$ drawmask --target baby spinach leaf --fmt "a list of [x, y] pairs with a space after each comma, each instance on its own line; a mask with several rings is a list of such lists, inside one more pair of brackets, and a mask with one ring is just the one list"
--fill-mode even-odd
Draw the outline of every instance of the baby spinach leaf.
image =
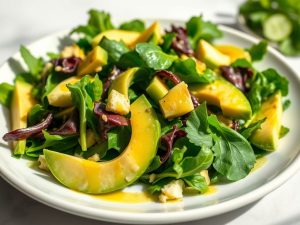
[[206, 103], [203, 103], [190, 113], [190, 115], [186, 123], [186, 127], [185, 130], [187, 134], [187, 137], [191, 143], [195, 144], [197, 146], [205, 146], [210, 147], [213, 145], [213, 141], [212, 136], [209, 131], [208, 121], [207, 120], [208, 118], [206, 106]]
[[107, 51], [108, 55], [108, 59], [110, 63], [117, 63], [122, 55], [127, 52], [129, 51], [129, 50], [123, 42], [112, 40], [107, 39], [109, 38], [103, 37], [99, 44], [100, 47]]
[[160, 192], [162, 188], [173, 180], [173, 178], [165, 178], [160, 180], [154, 184], [150, 185], [147, 189], [151, 194], [153, 194], [157, 192]]
[[146, 65], [142, 58], [140, 57], [138, 53], [134, 51], [132, 51], [122, 54], [117, 64], [119, 68], [124, 69], [130, 68], [133, 67], [145, 67]]
[[136, 46], [135, 50], [146, 64], [149, 67], [153, 69], [158, 70], [167, 69], [172, 65], [173, 61], [177, 59], [177, 56], [171, 55], [169, 55], [163, 52], [160, 47], [151, 43], [140, 43]]
[[194, 175], [186, 177], [185, 176], [182, 180], [187, 184], [187, 187], [191, 188], [201, 193], [205, 193], [208, 189], [208, 186], [204, 177], [199, 174], [194, 174]]
[[145, 25], [143, 21], [136, 19], [128, 22], [126, 22], [121, 24], [119, 28], [119, 29], [124, 30], [132, 31], [143, 32], [145, 29]]
[[203, 16], [193, 16], [186, 24], [187, 32], [190, 39], [192, 45], [194, 49], [197, 45], [197, 44], [200, 39], [204, 39], [210, 42], [214, 39], [222, 37], [222, 32], [218, 29], [217, 25], [212, 23], [208, 21], [204, 21], [202, 17]]
[[234, 181], [239, 180], [243, 178], [248, 175], [250, 171], [253, 167], [256, 159], [252, 148], [249, 142], [240, 134], [234, 130], [220, 123], [215, 115], [208, 116], [208, 122], [212, 131], [215, 135], [214, 136], [215, 145], [213, 146], [213, 150], [215, 155], [215, 159], [213, 165], [216, 171], [225, 176], [229, 180]]
[[196, 63], [194, 59], [190, 58], [189, 58], [185, 60], [176, 60], [173, 64], [171, 68], [172, 72], [178, 76], [182, 80], [189, 84], [194, 83], [202, 83], [204, 84], [211, 83], [215, 80], [215, 76], [212, 70], [208, 69], [203, 72], [204, 73], [199, 73], [196, 68]]
[[263, 119], [251, 124], [246, 128], [241, 129], [240, 134], [247, 139], [253, 134], [256, 130], [261, 128], [261, 124], [263, 124], [265, 122], [266, 118]]
[[44, 66], [44, 62], [43, 62], [42, 58], [38, 58], [34, 57], [28, 49], [22, 45], [21, 44], [20, 51], [21, 55], [29, 70], [29, 71], [33, 76], [38, 77], [38, 76], [42, 71]]
[[161, 165], [161, 163], [160, 156], [156, 155], [152, 161], [150, 165], [147, 169], [145, 173], [145, 174], [150, 173], [158, 169]]
[[114, 26], [111, 21], [110, 14], [106, 12], [102, 11], [94, 10], [96, 9], [92, 9], [88, 12], [90, 16], [87, 24], [97, 29], [98, 34], [99, 33], [108, 30], [110, 30], [114, 28]]
[[11, 104], [14, 88], [14, 86], [5, 82], [0, 84], [0, 104], [4, 105], [4, 106], [9, 108]]
[[257, 44], [255, 44], [248, 49], [245, 49], [250, 53], [252, 61], [258, 61], [262, 60], [267, 51], [267, 47], [268, 45], [267, 41], [264, 40], [262, 41]]
[[163, 37], [163, 42], [162, 47], [161, 45], [163, 51], [167, 53], [171, 53], [170, 52], [172, 48], [172, 43], [175, 37], [176, 37], [176, 33], [170, 32], [172, 33], [166, 33]]

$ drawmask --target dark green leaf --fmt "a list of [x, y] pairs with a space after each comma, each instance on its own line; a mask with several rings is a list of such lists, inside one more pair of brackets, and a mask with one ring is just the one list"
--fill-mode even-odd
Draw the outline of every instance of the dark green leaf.
[[111, 21], [110, 14], [106, 12], [102, 11], [98, 11], [98, 10], [93, 9], [89, 11], [89, 17], [90, 15], [88, 22], [89, 25], [97, 29], [98, 33], [108, 30], [114, 29], [114, 26]]
[[157, 192], [160, 192], [162, 188], [173, 180], [173, 178], [164, 178], [166, 179], [162, 179], [160, 180], [154, 184], [150, 185], [147, 189], [151, 194], [153, 194]]
[[212, 70], [208, 69], [201, 73], [200, 74], [197, 70], [195, 59], [189, 58], [185, 60], [179, 60], [181, 59], [174, 61], [174, 62], [171, 68], [172, 72], [178, 76], [182, 80], [189, 84], [194, 83], [200, 83], [205, 84], [213, 82], [215, 80], [215, 76]]
[[214, 39], [222, 37], [222, 32], [218, 29], [217, 25], [210, 22], [206, 21], [203, 20], [202, 16], [198, 16], [196, 17], [192, 17], [186, 24], [187, 32], [192, 44], [193, 48], [195, 48], [197, 44], [200, 39], [204, 39], [208, 41], [212, 41]]
[[235, 68], [239, 67], [244, 68], [253, 68], [252, 64], [247, 60], [245, 59], [238, 59], [232, 63], [231, 66]]
[[171, 55], [169, 55], [163, 52], [160, 47], [151, 43], [138, 43], [136, 47], [136, 51], [146, 64], [149, 67], [156, 70], [165, 69], [167, 69], [172, 65], [173, 61], [177, 59], [177, 56]]
[[45, 107], [39, 104], [35, 104], [37, 105], [33, 106], [29, 114], [28, 115], [28, 125], [31, 126], [36, 124], [42, 121], [43, 117], [44, 119], [45, 117], [48, 112], [48, 110], [44, 108]]
[[209, 132], [208, 122], [207, 120], [208, 116], [206, 107], [206, 103], [203, 103], [191, 112], [186, 123], [186, 127], [185, 130], [187, 134], [187, 138], [188, 138], [190, 142], [198, 146], [206, 146], [211, 147], [213, 144], [212, 136]]
[[130, 140], [131, 134], [131, 133], [128, 127], [118, 127], [111, 129], [108, 133], [108, 149], [114, 149], [118, 151], [118, 152], [122, 152], [128, 144]]
[[126, 69], [134, 67], [142, 67], [146, 66], [145, 62], [143, 60], [139, 55], [138, 53], [134, 51], [129, 51], [131, 52], [124, 53], [120, 58], [117, 64], [119, 68], [124, 69]]
[[107, 51], [108, 55], [108, 61], [111, 63], [117, 63], [123, 54], [128, 52], [129, 50], [123, 42], [119, 42], [114, 40], [110, 40], [105, 37], [103, 37], [99, 44], [103, 49]]
[[5, 82], [0, 84], [0, 104], [4, 105], [4, 106], [9, 108], [11, 104], [14, 88], [14, 86]]
[[145, 173], [150, 173], [158, 169], [161, 165], [161, 161], [159, 156], [157, 154], [152, 161], [150, 165], [147, 169]]
[[36, 77], [40, 74], [43, 69], [44, 65], [44, 63], [42, 59], [41, 58], [37, 58], [33, 56], [27, 48], [21, 45], [20, 50], [21, 55], [28, 68], [30, 73]]
[[291, 101], [289, 100], [285, 100], [283, 103], [283, 111], [287, 110], [290, 106], [291, 105]]
[[163, 42], [162, 47], [161, 45], [163, 51], [167, 53], [169, 53], [171, 50], [172, 43], [174, 39], [176, 36], [176, 34], [174, 33], [166, 33], [163, 37]]
[[240, 132], [241, 135], [247, 139], [253, 134], [256, 130], [261, 128], [261, 124], [265, 122], [266, 118], [263, 119], [258, 121], [254, 123], [249, 125], [247, 128], [243, 128]]
[[213, 165], [216, 171], [225, 176], [229, 180], [234, 181], [239, 180], [247, 176], [253, 167], [255, 162], [255, 156], [252, 148], [248, 141], [240, 134], [228, 127], [224, 125], [218, 121], [216, 115], [211, 115], [208, 119], [209, 124], [211, 129], [214, 134], [215, 132], [214, 138], [215, 144], [213, 148], [215, 155], [215, 159]]
[[187, 185], [190, 188], [192, 188], [197, 191], [201, 193], [205, 193], [208, 189], [208, 186], [204, 177], [199, 174], [194, 174], [194, 175], [183, 178], [183, 180]]
[[257, 44], [254, 45], [250, 48], [246, 50], [250, 53], [252, 61], [258, 61], [262, 60], [267, 51], [267, 49], [268, 43], [266, 41], [262, 41]]
[[121, 24], [119, 28], [123, 30], [135, 31], [139, 32], [143, 32], [145, 29], [145, 25], [143, 21], [136, 19], [128, 22], [126, 22]]

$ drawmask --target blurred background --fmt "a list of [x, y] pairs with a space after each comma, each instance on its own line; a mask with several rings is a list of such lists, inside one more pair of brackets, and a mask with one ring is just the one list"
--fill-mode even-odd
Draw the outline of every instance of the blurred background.
[[[238, 26], [236, 18], [239, 11], [239, 6], [245, 2], [244, 0], [186, 0], [182, 1], [172, 0], [128, 0], [124, 1], [110, 0], [54, 0], [50, 1], [30, 0], [0, 0], [0, 25], [1, 29], [0, 40], [0, 64], [19, 50], [19, 44], [28, 44], [39, 38], [57, 31], [72, 28], [79, 24], [83, 24], [87, 19], [87, 11], [92, 8], [96, 8], [110, 12], [115, 22], [136, 18], [168, 19], [185, 20], [194, 15], [203, 14], [206, 19], [248, 31], [255, 35], [262, 35], [271, 39], [273, 44], [286, 54], [291, 55], [297, 55], [300, 50], [297, 39], [300, 43], [300, 18], [300, 0], [257, 0], [256, 3], [249, 2], [242, 8], [243, 16], [240, 21], [251, 27], [251, 31], [246, 26]], [[298, 193], [300, 188], [300, 171], [285, 184], [261, 200], [250, 205], [226, 214], [204, 220], [192, 222], [186, 224], [252, 224], [300, 224], [300, 197]], [[67, 214], [48, 207], [29, 198], [16, 190], [0, 178], [0, 225], [33, 225], [38, 224], [47, 225], [54, 224], [58, 225], [67, 224], [78, 225], [111, 224], [103, 222], [94, 221]], [[286, 60], [295, 71], [299, 70], [300, 57], [287, 56]]]

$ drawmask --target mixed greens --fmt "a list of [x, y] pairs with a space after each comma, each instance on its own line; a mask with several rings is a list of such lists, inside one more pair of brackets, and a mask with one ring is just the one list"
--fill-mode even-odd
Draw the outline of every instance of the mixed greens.
[[87, 193], [95, 194], [111, 192], [125, 187], [137, 181], [145, 183], [151, 193], [160, 193], [159, 198], [162, 202], [172, 199], [182, 198], [182, 192], [205, 193], [211, 183], [237, 181], [247, 176], [262, 153], [276, 150], [279, 138], [287, 134], [288, 129], [281, 124], [282, 111], [290, 104], [289, 99], [283, 102], [282, 96], [288, 96], [288, 80], [272, 68], [261, 71], [256, 70], [254, 62], [262, 60], [267, 48], [267, 42], [261, 42], [246, 49], [231, 45], [214, 45], [213, 40], [222, 37], [222, 31], [214, 24], [205, 20], [200, 16], [192, 17], [183, 27], [172, 25], [170, 30], [162, 31], [158, 21], [147, 27], [142, 20], [133, 20], [117, 26], [113, 24], [108, 13], [90, 9], [88, 23], [73, 29], [70, 35], [74, 40], [74, 44], [66, 47], [60, 52], [48, 52], [49, 59], [45, 59], [34, 57], [26, 47], [21, 46], [20, 51], [29, 72], [16, 75], [15, 84], [0, 83], [0, 103], [11, 110], [12, 131], [2, 136], [5, 141], [13, 142], [14, 155], [39, 160], [43, 169], [50, 170], [61, 183], [70, 188]]
[[245, 19], [247, 26], [256, 33], [261, 36], [277, 44], [279, 49], [283, 54], [291, 56], [296, 56], [300, 54], [300, 43], [299, 39], [300, 31], [300, 2], [297, 0], [247, 0], [240, 8], [240, 13]]

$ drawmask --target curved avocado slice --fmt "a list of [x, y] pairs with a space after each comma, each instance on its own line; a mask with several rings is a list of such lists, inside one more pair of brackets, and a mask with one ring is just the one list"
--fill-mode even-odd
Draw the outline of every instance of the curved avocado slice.
[[141, 95], [131, 106], [131, 119], [132, 133], [130, 141], [128, 145], [121, 155], [113, 160], [99, 163], [90, 161], [72, 156], [44, 149], [45, 159], [50, 170], [55, 177], [63, 184], [69, 188], [79, 191], [92, 194], [98, 194], [110, 192], [123, 188], [131, 184], [139, 178], [144, 173], [156, 154], [160, 133], [160, 124], [155, 113], [150, 104], [144, 95]]
[[128, 46], [130, 46], [140, 35], [140, 33], [135, 31], [131, 31], [114, 29], [113, 30], [109, 30], [102, 32], [95, 37], [94, 38], [92, 41], [92, 46], [94, 47], [98, 45], [104, 36], [109, 39], [112, 40], [118, 41], [122, 41]]
[[254, 116], [253, 122], [266, 118], [265, 122], [261, 124], [261, 129], [256, 130], [250, 138], [251, 143], [260, 148], [266, 150], [271, 151], [275, 150], [278, 144], [279, 139], [279, 135], [281, 127], [282, 111], [282, 100], [281, 93], [279, 92], [272, 96], [263, 103], [259, 112]]
[[[31, 93], [32, 87], [32, 85], [22, 81], [16, 80], [15, 87], [13, 94], [11, 108], [11, 116], [12, 130], [14, 130], [27, 127], [27, 116], [29, 113], [31, 109], [36, 103]], [[26, 140], [22, 140], [14, 142], [13, 141], [14, 153], [14, 154], [18, 155], [20, 154], [24, 154], [25, 149], [26, 145]]]
[[109, 92], [110, 93], [113, 89], [117, 91], [122, 94], [128, 99], [128, 91], [129, 87], [131, 84], [132, 80], [133, 80], [135, 75], [139, 68], [138, 67], [134, 67], [127, 70], [120, 75], [114, 80], [113, 81], [110, 87]]
[[68, 107], [73, 105], [72, 102], [71, 93], [67, 87], [66, 85], [69, 84], [73, 84], [78, 82], [82, 78], [75, 76], [68, 78], [59, 83], [47, 96], [48, 101], [50, 105], [57, 107]]
[[229, 82], [223, 79], [219, 78], [212, 83], [204, 85], [192, 85], [190, 88], [192, 94], [201, 102], [205, 101], [209, 104], [215, 105], [221, 108], [222, 112], [224, 116], [236, 119], [243, 119], [247, 120], [251, 117], [252, 113], [251, 105], [246, 97], [242, 92]]

